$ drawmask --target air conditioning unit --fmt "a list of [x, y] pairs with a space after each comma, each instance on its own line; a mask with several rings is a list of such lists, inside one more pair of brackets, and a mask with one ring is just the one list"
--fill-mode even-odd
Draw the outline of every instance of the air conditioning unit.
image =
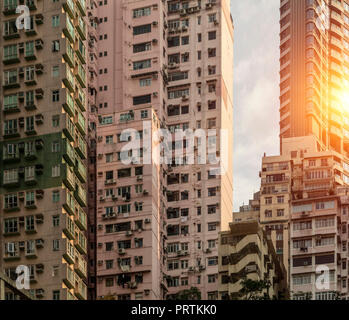
[[40, 298], [44, 296], [44, 289], [36, 289], [35, 293], [36, 297], [39, 297]]
[[143, 180], [143, 176], [139, 175], [138, 177], [137, 175], [137, 181], [142, 181]]
[[157, 21], [153, 21], [152, 25], [155, 26], [159, 25], [158, 24], [158, 22]]
[[132, 234], [132, 231], [126, 231], [126, 236], [132, 236], [133, 232]]
[[147, 297], [150, 293], [150, 290], [149, 289], [145, 289], [144, 292]]
[[35, 240], [36, 247], [38, 248], [42, 248], [44, 244], [44, 240], [42, 239], [39, 239]]
[[151, 219], [147, 218], [144, 220], [145, 224], [147, 224], [151, 223]]
[[126, 252], [127, 251], [123, 248], [122, 248], [118, 250], [118, 252], [120, 255], [124, 255]]

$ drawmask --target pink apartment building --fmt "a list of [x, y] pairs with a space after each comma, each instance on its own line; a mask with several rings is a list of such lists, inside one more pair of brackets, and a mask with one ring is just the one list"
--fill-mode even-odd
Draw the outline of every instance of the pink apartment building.
[[[159, 129], [168, 129], [174, 137], [175, 129], [224, 129], [230, 142], [232, 138], [233, 110], [232, 106], [233, 68], [233, 29], [229, 0], [193, 1], [128, 0], [112, 1], [96, 1], [95, 15], [99, 18], [97, 31], [98, 47], [97, 76], [92, 72], [97, 92], [94, 106], [98, 109], [97, 128], [96, 179], [97, 214], [96, 219], [96, 277], [97, 299], [112, 295], [117, 299], [171, 299], [180, 291], [194, 287], [200, 290], [202, 299], [216, 299], [218, 295], [218, 232], [227, 229], [232, 213], [232, 143], [223, 146], [229, 156], [224, 164], [225, 174], [213, 175], [209, 164], [197, 164], [198, 150], [203, 141], [196, 138], [194, 152], [195, 164], [180, 164], [175, 161], [176, 151], [169, 165], [152, 161], [145, 165], [149, 152], [157, 147], [161, 141], [153, 134]], [[129, 165], [120, 160], [126, 154], [121, 150], [134, 138], [142, 143], [135, 153], [126, 152], [132, 161]], [[216, 152], [207, 155], [219, 157], [222, 151], [220, 138], [218, 133]], [[186, 154], [187, 140], [173, 142], [174, 148], [183, 148]], [[139, 134], [133, 136], [122, 131], [132, 129]], [[91, 45], [90, 56], [95, 48]]]

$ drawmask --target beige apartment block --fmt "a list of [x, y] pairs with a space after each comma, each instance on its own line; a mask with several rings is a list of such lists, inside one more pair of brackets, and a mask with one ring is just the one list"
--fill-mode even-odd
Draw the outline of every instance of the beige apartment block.
[[269, 289], [265, 289], [260, 295], [266, 294], [272, 299], [288, 298], [286, 271], [281, 259], [276, 253], [273, 245], [267, 234], [257, 221], [245, 221], [245, 222], [230, 223], [230, 231], [225, 231], [220, 233], [219, 242], [219, 276], [220, 280], [219, 287], [219, 300], [237, 300], [244, 299], [244, 296], [240, 296], [240, 291], [242, 288], [241, 281], [246, 278], [256, 281], [264, 280], [269, 281], [270, 285]]
[[[84, 208], [87, 206], [87, 194], [85, 184], [87, 180], [87, 170], [86, 166], [87, 150], [86, 89], [87, 85], [86, 70], [87, 58], [86, 54], [87, 20], [85, 0], [49, 1], [44, 0], [8, 1], [1, 1], [1, 12], [0, 19], [2, 34], [0, 58], [2, 62], [0, 69], [2, 82], [0, 90], [2, 115], [0, 143], [3, 155], [0, 162], [1, 179], [0, 244], [0, 270], [12, 279], [16, 279], [15, 269], [20, 265], [28, 266], [30, 275], [30, 291], [36, 299], [63, 300], [87, 299], [87, 240], [85, 235], [87, 228], [87, 216]], [[23, 30], [16, 27], [16, 9], [19, 4], [26, 5], [30, 12], [29, 23]], [[16, 299], [15, 295], [8, 295], [6, 299]]]
[[[227, 230], [232, 217], [232, 134], [233, 112], [232, 106], [233, 68], [233, 29], [229, 0], [211, 1], [194, 1], [125, 0], [121, 1], [97, 1], [99, 22], [98, 29], [98, 89], [96, 105], [98, 109], [97, 138], [97, 280], [97, 298], [113, 297], [118, 300], [129, 299], [171, 299], [182, 290], [196, 287], [200, 290], [202, 299], [216, 299], [218, 295], [218, 234], [220, 230]], [[212, 157], [221, 157], [221, 143], [228, 156], [225, 166], [226, 173], [221, 175], [209, 174], [212, 164], [198, 164], [199, 139], [195, 141], [194, 164], [185, 163], [185, 156], [190, 154], [186, 138], [175, 138], [175, 130], [181, 129], [225, 130], [229, 142], [226, 146], [218, 135], [215, 149], [205, 153]], [[148, 153], [164, 143], [155, 137], [159, 129], [169, 129], [175, 150], [168, 163], [157, 163]], [[131, 142], [140, 141], [139, 148], [131, 153], [122, 150]], [[125, 155], [131, 158], [127, 165], [121, 160]], [[176, 156], [179, 149], [184, 150], [184, 156]], [[132, 135], [123, 130], [133, 129], [136, 134]]]
[[249, 204], [240, 206], [240, 208], [239, 212], [234, 212], [233, 215], [233, 222], [245, 222], [253, 220], [258, 221], [259, 221], [260, 215], [260, 192], [256, 192], [253, 196], [253, 199], [249, 200]]
[[332, 195], [292, 201], [291, 229], [290, 233], [291, 243], [290, 253], [292, 264], [290, 269], [291, 277], [290, 289], [293, 300], [303, 300], [307, 299], [318, 300], [348, 299], [348, 261], [347, 257], [348, 235], [348, 188], [337, 188], [336, 192]]

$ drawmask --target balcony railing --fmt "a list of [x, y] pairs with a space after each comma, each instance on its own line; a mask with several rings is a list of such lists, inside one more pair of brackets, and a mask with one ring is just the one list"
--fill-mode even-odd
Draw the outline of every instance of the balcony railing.
[[79, 206], [77, 206], [75, 212], [75, 222], [78, 227], [82, 230], [85, 231], [87, 230], [87, 216], [85, 211]]
[[76, 175], [80, 180], [83, 183], [85, 183], [87, 179], [87, 170], [86, 168], [80, 160], [76, 159], [76, 164], [74, 170]]

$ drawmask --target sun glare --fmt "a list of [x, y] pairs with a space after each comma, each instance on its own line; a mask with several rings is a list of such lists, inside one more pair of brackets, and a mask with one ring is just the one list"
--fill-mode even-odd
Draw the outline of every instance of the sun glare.
[[349, 112], [349, 91], [346, 91], [341, 94], [341, 100], [343, 108], [344, 109]]

